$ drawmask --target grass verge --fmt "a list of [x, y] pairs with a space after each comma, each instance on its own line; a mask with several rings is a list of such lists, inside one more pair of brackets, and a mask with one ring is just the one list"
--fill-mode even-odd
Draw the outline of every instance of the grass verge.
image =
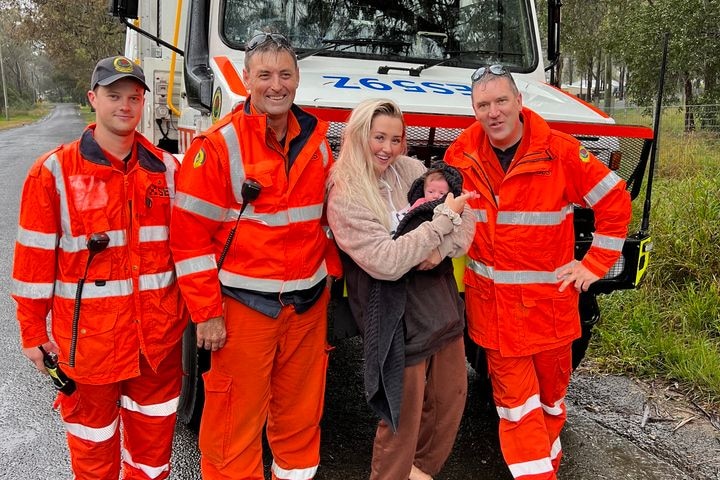
[[662, 156], [655, 182], [650, 228], [654, 245], [648, 276], [638, 290], [618, 292], [599, 297], [603, 318], [594, 335], [590, 354], [597, 365], [605, 371], [631, 374], [647, 378], [663, 378], [680, 384], [698, 400], [711, 404], [714, 410], [720, 410], [720, 158], [717, 152], [720, 140], [694, 136], [669, 136], [660, 140], [660, 148], [668, 147]]
[[95, 116], [95, 112], [90, 110], [91, 109], [90, 105], [83, 105], [79, 107], [80, 114], [81, 116], [84, 120], [86, 124], [89, 124], [95, 122], [96, 117]]
[[53, 106], [45, 102], [40, 104], [36, 104], [33, 108], [24, 110], [9, 109], [10, 112], [9, 119], [6, 119], [4, 115], [0, 116], [0, 130], [8, 129], [20, 126], [37, 121], [49, 113]]

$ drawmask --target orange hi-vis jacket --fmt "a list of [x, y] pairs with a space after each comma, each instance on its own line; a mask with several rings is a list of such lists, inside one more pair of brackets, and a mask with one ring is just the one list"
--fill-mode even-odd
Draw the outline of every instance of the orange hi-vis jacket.
[[[253, 114], [247, 101], [194, 140], [185, 157], [178, 185], [178, 198], [174, 207], [171, 240], [179, 282], [193, 322], [202, 322], [222, 315], [221, 285], [272, 295], [308, 289], [316, 285], [328, 275], [339, 276], [341, 272], [339, 257], [332, 241], [324, 217], [325, 182], [332, 163], [332, 154], [326, 139], [327, 124], [293, 105], [290, 112], [299, 124], [300, 132], [291, 142], [287, 155], [268, 145], [265, 114]], [[242, 202], [241, 189], [245, 179], [253, 179], [262, 185], [258, 198], [247, 206], [239, 222], [235, 236], [219, 271], [217, 262], [231, 230], [235, 226]]]
[[462, 133], [446, 152], [445, 161], [460, 170], [464, 179], [464, 189], [477, 191], [480, 197], [469, 202], [478, 219], [474, 241], [469, 250], [464, 280], [470, 296], [484, 315], [469, 319], [469, 335], [483, 347], [500, 351], [503, 356], [524, 356], [569, 343], [580, 335], [578, 293], [572, 285], [559, 293], [558, 272], [574, 260], [573, 204], [591, 207], [595, 214], [596, 229], [591, 247], [582, 260], [583, 265], [600, 277], [605, 275], [621, 254], [631, 215], [630, 199], [623, 180], [592, 155], [571, 136], [552, 130], [542, 118], [527, 108], [522, 108], [523, 136], [508, 171], [504, 172], [480, 124], [476, 122]]
[[[93, 137], [94, 125], [90, 125], [79, 140], [60, 147], [40, 157], [30, 169], [22, 193], [13, 272], [13, 297], [17, 303], [17, 314], [24, 348], [36, 347], [48, 341], [46, 317], [52, 310], [52, 335], [60, 350], [59, 358], [66, 373], [78, 382], [92, 384], [112, 383], [137, 376], [140, 372], [139, 356], [141, 351], [154, 369], [181, 338], [186, 323], [181, 318], [181, 300], [170, 253], [168, 236], [171, 204], [175, 195], [175, 179], [179, 166], [173, 156], [156, 148], [137, 132], [128, 172], [114, 168]], [[79, 316], [75, 369], [67, 365], [71, 340], [71, 328], [78, 281], [87, 270]], [[105, 232], [111, 238], [107, 248], [96, 255], [87, 268], [88, 258], [87, 241], [91, 234]]]

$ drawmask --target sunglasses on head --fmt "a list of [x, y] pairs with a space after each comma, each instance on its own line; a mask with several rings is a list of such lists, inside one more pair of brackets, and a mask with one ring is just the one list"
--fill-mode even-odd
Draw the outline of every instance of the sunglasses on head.
[[252, 37], [246, 44], [246, 51], [251, 51], [259, 46], [271, 41], [277, 44], [278, 46], [290, 49], [291, 45], [287, 38], [281, 34], [275, 33], [261, 33]]
[[499, 76], [508, 75], [509, 73], [504, 66], [500, 65], [491, 65], [489, 66], [482, 66], [477, 69], [471, 76], [471, 80], [474, 84], [476, 82], [488, 74]]

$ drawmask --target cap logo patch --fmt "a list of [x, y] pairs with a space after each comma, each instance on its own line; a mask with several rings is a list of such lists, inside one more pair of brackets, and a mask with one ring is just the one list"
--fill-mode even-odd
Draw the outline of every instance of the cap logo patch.
[[127, 58], [123, 57], [118, 57], [113, 60], [113, 65], [116, 71], [122, 73], [131, 73], [133, 70], [133, 64]]
[[585, 163], [589, 162], [590, 158], [589, 153], [586, 149], [585, 147], [581, 146], [579, 150], [579, 157], [581, 161]]
[[195, 156], [194, 160], [193, 161], [193, 166], [194, 168], [198, 168], [202, 166], [205, 162], [206, 156], [205, 158], [205, 153], [203, 149], [200, 149]]

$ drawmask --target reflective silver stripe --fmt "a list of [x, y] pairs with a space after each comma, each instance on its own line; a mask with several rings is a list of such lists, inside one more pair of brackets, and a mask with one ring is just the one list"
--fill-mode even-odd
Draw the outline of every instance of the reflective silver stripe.
[[478, 222], [480, 222], [487, 223], [488, 219], [487, 210], [483, 209], [474, 209], [472, 210], [475, 215]]
[[[60, 248], [64, 251], [70, 253], [76, 253], [87, 249], [88, 236], [84, 235], [77, 236], [73, 236], [65, 234], [60, 239]], [[127, 242], [126, 234], [125, 230], [114, 230], [106, 232], [110, 239], [108, 247], [116, 247], [125, 246]]]
[[468, 268], [477, 274], [488, 279], [493, 280], [494, 274], [493, 276], [494, 269], [488, 266], [468, 257], [466, 264]]
[[157, 478], [163, 473], [170, 470], [170, 465], [167, 463], [157, 467], [150, 466], [142, 463], [135, 462], [129, 452], [124, 447], [122, 450], [122, 456], [123, 462], [133, 467], [142, 471], [148, 478], [153, 479]]
[[592, 207], [597, 203], [613, 188], [622, 180], [618, 175], [611, 171], [586, 194], [584, 198], [588, 206]]
[[97, 428], [85, 426], [85, 425], [74, 423], [64, 423], [67, 432], [78, 438], [88, 441], [99, 443], [111, 439], [117, 431], [118, 427], [118, 418], [116, 417], [110, 424], [104, 427]]
[[503, 211], [498, 213], [497, 222], [498, 225], [518, 225], [541, 226], [553, 226], [560, 225], [573, 210], [572, 203], [561, 209], [559, 212], [540, 212], [518, 211]]
[[211, 270], [217, 270], [217, 266], [214, 254], [209, 254], [190, 258], [175, 263], [175, 269], [178, 278], [199, 272]]
[[320, 145], [319, 149], [322, 156], [323, 162], [323, 167], [327, 167], [327, 166], [329, 162], [329, 154], [328, 149], [327, 142], [323, 141]]
[[[275, 227], [279, 227], [301, 222], [317, 220], [321, 219], [323, 206], [322, 204], [291, 208], [287, 210], [278, 212], [273, 214], [261, 213], [256, 212], [253, 205], [250, 204], [246, 209], [241, 220], [249, 220], [261, 223], [268, 226]], [[229, 217], [235, 219], [239, 213], [239, 209], [232, 209], [232, 215]]]
[[223, 221], [228, 210], [207, 201], [183, 192], [178, 192], [176, 198], [176, 206], [190, 212], [214, 221]]
[[325, 232], [327, 238], [331, 240], [335, 239], [334, 238], [334, 235], [332, 231], [329, 226], [324, 226], [322, 227]]
[[165, 288], [173, 284], [175, 280], [175, 271], [168, 271], [154, 274], [144, 274], [139, 276], [139, 290], [142, 291], [155, 290]]
[[70, 235], [72, 231], [71, 228], [67, 194], [62, 169], [56, 154], [51, 154], [42, 165], [54, 176], [55, 187], [59, 197], [60, 218], [61, 228], [65, 235]]
[[[91, 299], [128, 296], [133, 293], [132, 280], [127, 279], [125, 280], [117, 280], [107, 281], [102, 285], [97, 285], [93, 282], [84, 283], [82, 294], [82, 299]], [[57, 297], [74, 300], [76, 295], [77, 283], [55, 281], [55, 294]]]
[[467, 263], [468, 268], [479, 275], [494, 281], [497, 284], [520, 284], [543, 283], [552, 284], [560, 282], [557, 276], [560, 271], [568, 267], [572, 262], [560, 267], [554, 271], [550, 272], [546, 271], [497, 271], [492, 267], [487, 266], [473, 259], [469, 259]]
[[240, 288], [269, 293], [288, 292], [307, 289], [315, 285], [328, 275], [324, 261], [317, 271], [309, 278], [290, 280], [279, 280], [251, 277], [229, 272], [223, 268], [219, 273], [220, 282], [224, 285], [230, 287]]
[[125, 395], [121, 395], [120, 400], [120, 405], [122, 408], [148, 416], [155, 417], [166, 417], [175, 414], [179, 401], [179, 396], [162, 403], [143, 405], [139, 404], [129, 397]]
[[24, 282], [14, 279], [13, 280], [13, 292], [16, 296], [29, 299], [49, 299], [53, 297], [54, 291], [54, 283], [32, 283]]
[[513, 464], [509, 464], [508, 466], [514, 478], [527, 475], [534, 475], [551, 472], [554, 470], [549, 456], [541, 459]]
[[25, 229], [19, 225], [17, 235], [17, 242], [22, 245], [27, 247], [48, 250], [56, 250], [58, 235], [54, 233], [44, 233]]
[[225, 142], [228, 153], [228, 158], [231, 184], [235, 198], [238, 203], [242, 203], [242, 185], [246, 179], [246, 175], [243, 164], [242, 153], [237, 135], [232, 124], [228, 124], [220, 129], [219, 131]]
[[317, 465], [312, 467], [297, 469], [286, 470], [277, 465], [277, 464], [273, 459], [272, 470], [276, 477], [289, 480], [309, 480], [313, 479], [317, 471], [318, 467]]
[[496, 409], [500, 418], [512, 422], [518, 422], [526, 415], [534, 410], [541, 408], [540, 396], [536, 394], [529, 397], [524, 404], [519, 406], [510, 408], [506, 407], [496, 407]]
[[604, 235], [600, 234], [593, 234], [592, 246], [615, 251], [621, 252], [623, 248], [625, 240], [624, 238], [614, 237]]
[[554, 416], [558, 416], [562, 415], [563, 411], [562, 406], [564, 403], [564, 397], [555, 402], [554, 405], [550, 406], [543, 403], [542, 408], [546, 414]]
[[553, 443], [551, 447], [551, 451], [550, 456], [551, 460], [555, 460], [558, 456], [562, 450], [561, 441], [559, 436]]
[[151, 242], [164, 241], [168, 240], [169, 236], [169, 230], [168, 226], [160, 225], [162, 226], [144, 226], [140, 227], [139, 232], [139, 242]]
[[315, 205], [310, 205], [302, 207], [296, 207], [288, 209], [288, 215], [290, 222], [303, 222], [315, 220], [319, 220], [322, 216], [323, 204], [317, 204]]
[[162, 160], [166, 168], [165, 175], [166, 183], [168, 188], [168, 192], [171, 199], [175, 199], [175, 181], [176, 167], [177, 169], [175, 158], [170, 154], [164, 151]]

